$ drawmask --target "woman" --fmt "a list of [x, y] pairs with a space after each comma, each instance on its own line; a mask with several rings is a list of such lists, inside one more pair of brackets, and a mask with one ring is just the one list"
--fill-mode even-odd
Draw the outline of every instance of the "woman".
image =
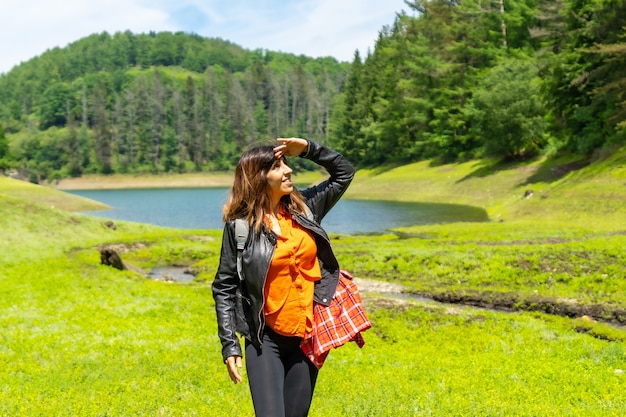
[[[279, 145], [253, 148], [243, 154], [236, 168], [234, 184], [224, 210], [225, 224], [219, 265], [212, 288], [216, 306], [219, 336], [222, 344], [222, 354], [231, 380], [235, 383], [241, 382], [242, 351], [236, 332], [245, 337], [246, 369], [256, 416], [306, 416], [310, 407], [318, 370], [305, 355], [300, 347], [303, 336], [311, 330], [313, 323], [313, 302], [329, 305], [338, 285], [340, 270], [327, 234], [320, 225], [321, 220], [341, 197], [354, 177], [354, 167], [341, 155], [320, 144], [301, 138], [278, 138]], [[292, 171], [285, 161], [285, 156], [300, 156], [321, 165], [330, 173], [330, 179], [300, 192], [294, 188], [291, 178]], [[241, 256], [241, 287], [237, 269], [236, 220], [244, 218], [250, 230]]]

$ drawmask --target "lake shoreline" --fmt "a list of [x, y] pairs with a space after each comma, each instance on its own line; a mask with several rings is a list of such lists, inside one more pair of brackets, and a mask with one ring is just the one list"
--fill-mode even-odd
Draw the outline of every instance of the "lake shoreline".
[[74, 178], [66, 178], [50, 184], [50, 186], [61, 191], [82, 190], [100, 190], [162, 188], [195, 188], [228, 187], [232, 186], [233, 174], [224, 172], [224, 173], [206, 173], [163, 175], [127, 175], [117, 174], [108, 176], [96, 175], [90, 175]]

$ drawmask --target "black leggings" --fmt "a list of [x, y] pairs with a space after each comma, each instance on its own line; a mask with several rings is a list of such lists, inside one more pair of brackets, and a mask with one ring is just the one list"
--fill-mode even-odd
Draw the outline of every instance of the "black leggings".
[[263, 344], [262, 351], [258, 351], [254, 346], [246, 341], [246, 368], [256, 417], [306, 417], [310, 407], [317, 376], [318, 370], [303, 353], [300, 347], [301, 338], [284, 336], [278, 334], [266, 327], [263, 337]]

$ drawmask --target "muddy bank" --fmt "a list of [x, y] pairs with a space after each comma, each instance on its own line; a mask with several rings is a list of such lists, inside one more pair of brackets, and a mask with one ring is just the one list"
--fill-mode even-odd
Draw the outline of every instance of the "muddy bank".
[[626, 325], [626, 309], [620, 306], [605, 304], [580, 304], [576, 300], [535, 297], [523, 298], [516, 294], [498, 293], [479, 293], [473, 294], [446, 292], [435, 294], [419, 292], [410, 293], [420, 297], [432, 299], [439, 302], [451, 304], [459, 304], [501, 311], [520, 311], [537, 312], [573, 318], [582, 317], [588, 317], [595, 320], [622, 326]]
[[228, 187], [232, 185], [233, 175], [228, 173], [213, 173], [209, 174], [191, 174], [140, 176], [122, 175], [98, 176], [85, 176], [77, 178], [68, 178], [57, 181], [48, 185], [54, 188], [65, 191], [74, 190], [93, 190], [116, 189], [159, 188], [193, 188], [216, 187]]

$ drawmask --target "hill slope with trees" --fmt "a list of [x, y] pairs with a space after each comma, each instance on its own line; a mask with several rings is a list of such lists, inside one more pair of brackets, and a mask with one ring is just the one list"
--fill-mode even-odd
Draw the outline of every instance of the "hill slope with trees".
[[410, 13], [400, 12], [393, 23], [381, 29], [374, 49], [362, 58], [357, 51], [352, 63], [341, 63], [332, 58], [317, 59], [263, 50], [249, 51], [227, 41], [180, 33], [135, 34], [128, 32], [94, 34], [63, 48], [52, 49], [0, 76], [0, 122], [6, 133], [0, 132], [0, 169], [17, 168], [28, 172], [33, 181], [94, 173], [148, 173], [228, 170], [248, 145], [279, 136], [303, 135], [336, 147], [360, 168], [402, 164], [428, 159], [444, 162], [465, 161], [486, 156], [508, 161], [571, 153], [591, 160], [594, 154], [608, 154], [626, 143], [626, 0], [501, 0], [493, 2], [442, 0], [406, 0]]
[[0, 158], [5, 157], [4, 165], [27, 170], [37, 180], [94, 173], [181, 172], [229, 169], [243, 148], [264, 139], [290, 135], [308, 135], [323, 139], [332, 104], [350, 65], [331, 58], [312, 58], [262, 50], [248, 51], [227, 41], [203, 38], [196, 35], [169, 32], [142, 34], [124, 33], [95, 34], [62, 48], [55, 48], [15, 68], [0, 78], [0, 123], [4, 124], [10, 144], [3, 153], [0, 139]]

